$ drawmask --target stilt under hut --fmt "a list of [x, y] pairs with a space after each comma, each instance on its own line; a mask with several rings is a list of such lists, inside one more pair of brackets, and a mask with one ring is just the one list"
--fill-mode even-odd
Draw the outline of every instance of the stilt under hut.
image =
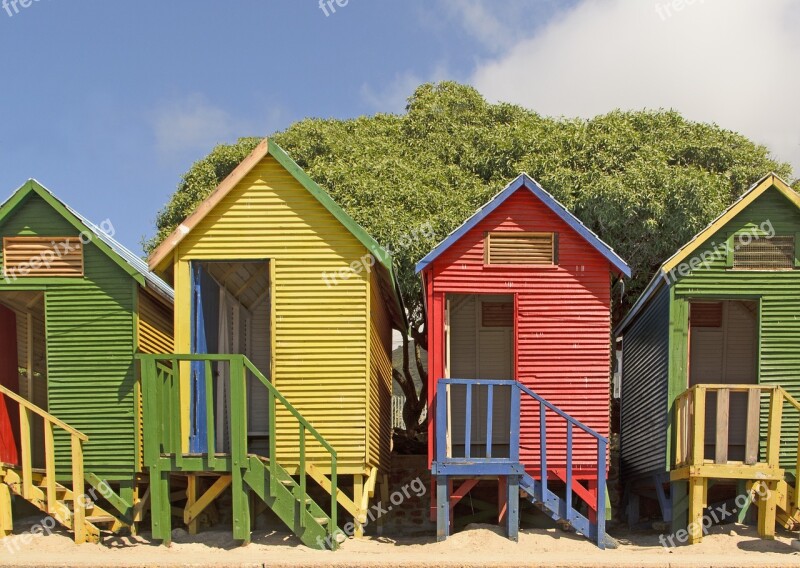
[[96, 226], [31, 179], [0, 206], [0, 235], [2, 239], [2, 276], [0, 280], [0, 537], [13, 533], [11, 497], [28, 502], [74, 533], [75, 542], [98, 542], [102, 531], [134, 530], [146, 505], [146, 474], [143, 470], [141, 391], [134, 355], [172, 349], [172, 289], [148, 270], [144, 262], [113, 239], [113, 225], [106, 222]]
[[198, 515], [230, 485], [234, 538], [249, 542], [251, 514], [269, 508], [310, 547], [336, 547], [338, 506], [353, 518], [355, 534], [361, 533], [377, 483], [387, 492], [391, 439], [392, 329], [405, 330], [405, 318], [389, 254], [354, 221], [274, 141], [265, 139], [152, 254], [149, 266], [176, 286], [176, 351], [142, 358], [145, 371], [145, 420], [152, 427], [145, 432], [145, 462], [150, 472], [154, 538], [169, 542], [171, 530], [170, 478], [185, 477], [189, 492], [182, 518], [195, 533]]
[[611, 281], [631, 275], [629, 267], [617, 254], [529, 176], [521, 174], [417, 264], [426, 295], [429, 336], [429, 405], [435, 418], [429, 422], [429, 459], [436, 482], [435, 514], [440, 541], [450, 534], [455, 506], [480, 482], [498, 480], [498, 505], [510, 538], [517, 539], [520, 493], [555, 521], [572, 527], [604, 548], [605, 544], [607, 449], [609, 424], [611, 340]]
[[728, 507], [739, 521], [747, 521], [751, 503], [755, 502], [759, 535], [772, 539], [777, 524], [794, 528], [800, 520], [797, 509], [798, 423], [800, 412], [800, 258], [797, 243], [800, 233], [800, 196], [777, 176], [771, 173], [755, 184], [715, 220], [662, 264], [636, 303], [614, 332], [622, 344], [621, 422], [621, 471], [627, 491], [627, 512], [630, 523], [639, 521], [642, 496], [658, 502], [664, 521], [672, 523], [673, 532], [689, 529], [689, 543], [702, 540], [704, 509], [711, 503], [729, 500]]

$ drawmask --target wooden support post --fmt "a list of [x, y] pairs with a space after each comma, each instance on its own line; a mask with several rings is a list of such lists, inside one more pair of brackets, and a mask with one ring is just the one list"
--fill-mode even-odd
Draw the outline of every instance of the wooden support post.
[[640, 497], [638, 493], [631, 491], [628, 498], [627, 515], [627, 520], [629, 528], [634, 528], [638, 524], [640, 516]]
[[13, 520], [11, 495], [9, 486], [0, 481], [0, 537], [7, 537], [11, 535], [13, 531]]
[[[390, 499], [389, 477], [388, 473], [381, 476], [380, 491], [380, 501], [383, 508], [387, 507]], [[377, 532], [378, 536], [383, 536], [384, 523], [385, 523], [384, 515], [378, 515], [377, 520]]]
[[[690, 464], [702, 465], [704, 461], [705, 449], [705, 422], [706, 412], [705, 408], [706, 400], [706, 388], [702, 385], [697, 385], [694, 400], [694, 421], [693, 436], [691, 450], [692, 454]], [[690, 486], [690, 493], [693, 491]]]
[[354, 478], [353, 500], [358, 508], [357, 513], [354, 517], [354, 538], [364, 538], [364, 527], [361, 518], [363, 511], [361, 506], [365, 495], [364, 492], [364, 476], [356, 474]]
[[685, 480], [671, 481], [670, 493], [670, 497], [672, 513], [672, 518], [671, 531], [673, 534], [682, 529], [686, 529], [689, 521], [688, 516], [688, 482]]
[[86, 501], [84, 493], [85, 486], [84, 477], [83, 457], [81, 441], [74, 433], [71, 437], [73, 499], [73, 506], [72, 519], [74, 539], [76, 544], [82, 544], [86, 542], [87, 538], [87, 533], [85, 523], [85, 511]]
[[507, 481], [507, 534], [509, 539], [515, 542], [518, 542], [519, 524], [519, 475], [509, 475]]
[[[190, 510], [193, 505], [197, 502], [199, 490], [199, 476], [190, 473], [187, 478], [186, 503], [186, 511]], [[196, 535], [198, 532], [198, 517], [191, 518], [187, 524], [187, 530], [190, 535]]]
[[436, 478], [437, 517], [437, 541], [444, 541], [449, 534], [450, 526], [450, 522], [449, 485], [449, 479], [443, 475], [438, 475]]
[[233, 467], [232, 478], [233, 521], [233, 536], [235, 540], [240, 540], [245, 545], [249, 544], [251, 540], [251, 523], [250, 504], [251, 504], [249, 487], [244, 483], [242, 467]]
[[758, 530], [760, 538], [769, 539], [774, 539], [777, 510], [777, 481], [760, 481], [761, 486], [758, 489], [759, 500], [758, 507]]
[[689, 477], [689, 508], [688, 519], [689, 543], [694, 544], [702, 541], [703, 533], [702, 521], [706, 495], [706, 478], [698, 477]]
[[752, 496], [751, 492], [752, 488], [752, 483], [745, 480], [737, 480], [737, 498], [741, 495], [748, 495], [749, 498], [745, 504], [737, 512], [737, 523], [744, 524], [749, 510], [752, 503]]
[[154, 539], [160, 540], [167, 546], [171, 544], [171, 511], [169, 473], [163, 472], [157, 467], [150, 467], [150, 493], [151, 513], [152, 535]]

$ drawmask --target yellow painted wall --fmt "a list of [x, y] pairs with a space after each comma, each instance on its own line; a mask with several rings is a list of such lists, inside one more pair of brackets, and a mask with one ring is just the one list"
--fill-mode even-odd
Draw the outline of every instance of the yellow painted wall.
[[373, 272], [371, 276], [370, 297], [370, 357], [369, 424], [369, 453], [370, 463], [376, 465], [383, 471], [388, 471], [390, 463], [392, 429], [391, 408], [392, 384], [392, 363], [391, 358], [392, 336], [392, 326], [386, 304], [382, 298], [380, 285], [377, 273]]
[[[189, 261], [195, 260], [271, 259], [274, 263], [274, 293], [275, 335], [274, 384], [323, 435], [338, 450], [340, 467], [355, 470], [365, 468], [367, 427], [366, 396], [369, 355], [368, 274], [349, 272], [349, 278], [326, 283], [322, 275], [345, 270], [368, 254], [362, 244], [273, 158], [267, 155], [184, 239], [175, 250], [176, 346], [178, 352], [190, 353], [190, 288]], [[277, 437], [280, 462], [290, 467], [297, 455], [297, 422], [286, 413], [278, 413]], [[328, 467], [327, 453], [319, 452], [310, 440], [307, 446], [311, 460], [324, 468]]]
[[[138, 314], [137, 337], [139, 352], [147, 354], [172, 353], [174, 348], [173, 310], [155, 299], [148, 293], [139, 288], [138, 295]], [[141, 377], [137, 383], [137, 435], [139, 468], [141, 469], [143, 464], [143, 413]]]

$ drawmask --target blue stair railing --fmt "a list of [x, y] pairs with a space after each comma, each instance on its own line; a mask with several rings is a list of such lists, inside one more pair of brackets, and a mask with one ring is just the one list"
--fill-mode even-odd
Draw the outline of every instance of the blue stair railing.
[[[435, 404], [435, 459], [432, 465], [432, 472], [437, 478], [437, 535], [441, 541], [448, 535], [450, 520], [449, 477], [507, 476], [507, 528], [510, 538], [516, 540], [518, 531], [518, 500], [519, 488], [523, 490], [534, 504], [556, 521], [567, 524], [604, 549], [607, 541], [605, 533], [606, 503], [606, 456], [608, 439], [557, 407], [526, 386], [514, 380], [492, 380], [447, 378], [438, 380]], [[576, 430], [595, 439], [597, 452], [597, 484], [596, 503], [586, 503], [596, 511], [596, 521], [592, 522], [573, 507], [574, 482], [573, 477], [573, 445]], [[539, 406], [539, 442], [540, 460], [538, 480], [529, 474], [520, 459], [521, 398], [523, 393]], [[561, 498], [549, 488], [547, 423], [548, 415], [563, 419], [566, 425], [565, 498]], [[508, 451], [497, 452], [493, 440], [493, 431], [496, 427], [494, 413], [496, 393], [502, 387], [509, 398], [509, 419], [502, 427], [508, 434]], [[477, 389], [485, 389], [486, 403], [485, 439], [481, 445], [483, 451], [474, 452], [473, 421], [473, 395]], [[454, 385], [465, 389], [464, 428], [463, 439], [453, 440], [453, 429], [449, 427], [452, 416], [451, 389]], [[463, 455], [453, 456], [453, 447], [463, 445]]]

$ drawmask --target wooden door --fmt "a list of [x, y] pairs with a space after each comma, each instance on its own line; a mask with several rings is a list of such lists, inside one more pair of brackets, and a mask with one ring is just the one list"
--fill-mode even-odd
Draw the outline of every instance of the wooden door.
[[[7, 307], [0, 305], [0, 384], [19, 395], [19, 373], [17, 343], [17, 330], [15, 313]], [[0, 394], [0, 462], [12, 464], [18, 464], [19, 432], [19, 409], [16, 403], [7, 399]]]

